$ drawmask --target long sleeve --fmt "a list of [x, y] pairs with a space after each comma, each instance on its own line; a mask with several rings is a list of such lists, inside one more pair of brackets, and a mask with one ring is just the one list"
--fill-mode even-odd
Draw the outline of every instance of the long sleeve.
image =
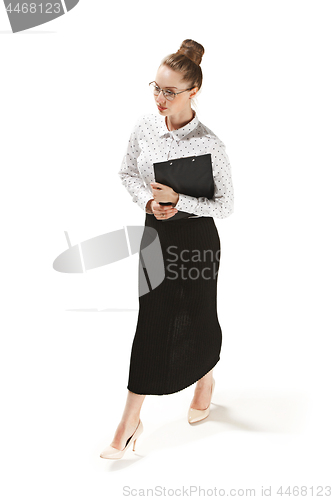
[[140, 174], [137, 163], [137, 159], [140, 153], [140, 148], [138, 138], [138, 128], [136, 125], [130, 136], [128, 143], [127, 151], [123, 159], [121, 167], [118, 173], [122, 183], [132, 197], [132, 201], [140, 206], [140, 208], [144, 210], [148, 201], [153, 198], [152, 192], [147, 188], [145, 183]]
[[214, 147], [211, 152], [212, 156], [212, 164], [214, 181], [215, 187], [214, 196], [211, 200], [204, 197], [198, 198], [179, 193], [179, 199], [175, 208], [179, 210], [189, 212], [201, 216], [209, 216], [219, 218], [225, 218], [232, 214], [234, 210], [234, 193], [229, 159], [225, 151], [224, 143], [220, 142], [216, 142]]
[[155, 162], [161, 162], [173, 158], [180, 158], [193, 155], [211, 153], [214, 184], [214, 194], [212, 199], [201, 197], [197, 198], [179, 192], [179, 199], [176, 205], [177, 210], [190, 213], [199, 216], [204, 216], [220, 218], [225, 218], [232, 214], [234, 209], [234, 195], [230, 163], [225, 150], [225, 145], [214, 132], [200, 122], [196, 116], [186, 125], [177, 130], [169, 131], [166, 126], [164, 117], [148, 114], [140, 117], [135, 126], [130, 136], [126, 153], [123, 159], [119, 174], [122, 183], [132, 197], [132, 201], [145, 211], [146, 205], [149, 200], [154, 198], [150, 183], [155, 180], [154, 170], [153, 166]]

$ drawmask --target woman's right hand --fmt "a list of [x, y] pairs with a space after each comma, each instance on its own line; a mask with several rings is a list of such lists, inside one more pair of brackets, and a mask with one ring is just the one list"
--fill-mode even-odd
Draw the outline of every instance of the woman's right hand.
[[[164, 220], [172, 217], [179, 211], [171, 205], [167, 205], [163, 206], [154, 200], [152, 200], [151, 203], [151, 209], [155, 217], [159, 220]], [[164, 214], [164, 216], [161, 215]]]

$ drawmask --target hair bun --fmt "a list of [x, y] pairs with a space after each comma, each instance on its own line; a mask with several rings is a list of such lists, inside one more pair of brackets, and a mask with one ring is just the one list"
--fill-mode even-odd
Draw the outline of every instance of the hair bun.
[[195, 64], [199, 66], [201, 62], [203, 54], [204, 54], [204, 47], [200, 44], [191, 39], [187, 39], [182, 42], [180, 49], [176, 52], [183, 54], [195, 63]]

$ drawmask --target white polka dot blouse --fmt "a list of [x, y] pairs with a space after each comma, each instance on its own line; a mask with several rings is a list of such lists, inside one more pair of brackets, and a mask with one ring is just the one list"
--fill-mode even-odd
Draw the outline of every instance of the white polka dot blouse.
[[127, 150], [123, 160], [119, 174], [121, 181], [131, 196], [133, 202], [137, 203], [141, 209], [145, 210], [147, 202], [153, 198], [150, 182], [155, 182], [153, 163], [179, 158], [211, 153], [213, 175], [215, 187], [213, 199], [202, 197], [196, 198], [179, 192], [179, 201], [176, 206], [178, 210], [188, 212], [197, 216], [206, 216], [220, 218], [225, 218], [232, 214], [234, 209], [234, 193], [229, 159], [225, 151], [225, 145], [215, 134], [198, 120], [195, 110], [194, 117], [188, 124], [176, 130], [169, 131], [165, 121], [166, 117], [153, 114], [142, 115], [138, 120], [129, 138]]

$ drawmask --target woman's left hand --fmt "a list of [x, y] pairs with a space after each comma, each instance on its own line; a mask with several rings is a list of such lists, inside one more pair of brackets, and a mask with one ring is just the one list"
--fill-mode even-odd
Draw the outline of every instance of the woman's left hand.
[[177, 203], [179, 198], [179, 194], [177, 193], [170, 187], [157, 182], [151, 182], [150, 184], [152, 188], [154, 200], [157, 202], [170, 202], [174, 204], [175, 206]]

